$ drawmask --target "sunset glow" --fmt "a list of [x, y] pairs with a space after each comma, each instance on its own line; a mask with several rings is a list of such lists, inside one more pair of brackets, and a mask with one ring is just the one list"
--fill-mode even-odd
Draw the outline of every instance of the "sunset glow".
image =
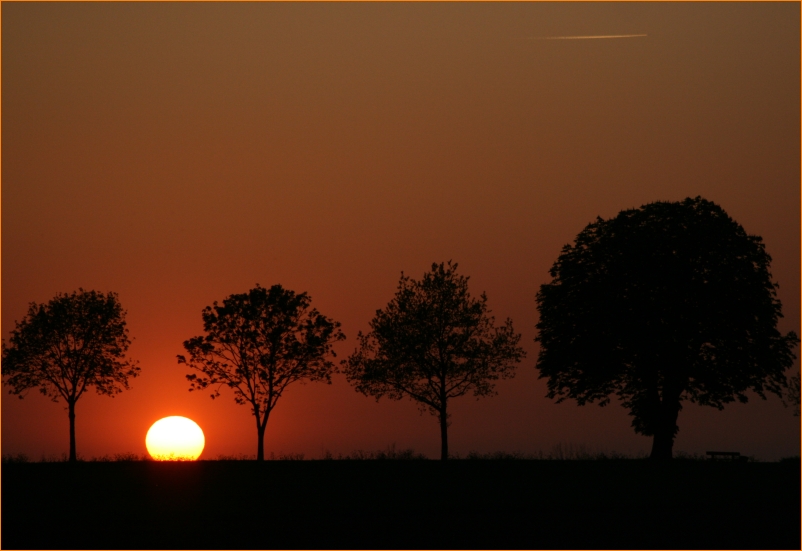
[[[141, 369], [114, 400], [88, 387], [75, 408], [76, 454], [87, 459], [128, 454], [150, 457], [143, 438], [154, 421], [172, 414], [190, 417], [209, 435], [202, 458], [257, 456], [257, 428], [250, 403], [239, 404], [231, 386], [199, 388], [185, 377], [203, 373], [178, 361], [187, 340], [206, 335], [202, 312], [230, 296], [275, 286], [311, 297], [311, 307], [338, 323], [346, 338], [331, 345], [336, 365], [353, 354], [375, 315], [393, 299], [402, 273], [419, 281], [434, 263], [457, 262], [475, 297], [484, 293], [497, 324], [510, 318], [526, 355], [513, 378], [498, 379], [493, 399], [458, 399], [449, 411], [452, 454], [512, 452], [548, 454], [558, 444], [637, 455], [648, 452], [653, 440], [635, 432], [627, 408], [555, 404], [535, 365], [540, 351], [536, 297], [560, 253], [590, 222], [656, 201], [674, 202], [699, 196], [714, 202], [765, 245], [783, 314], [776, 331], [802, 334], [800, 309], [799, 2], [8, 2], [3, 5], [3, 338], [9, 347], [11, 333], [31, 307], [80, 289], [115, 294], [125, 317], [129, 347], [125, 357]], [[264, 432], [268, 455], [345, 456], [359, 450], [411, 449], [430, 458], [442, 456], [440, 431], [410, 400], [377, 400], [356, 391], [343, 372], [332, 372], [329, 380], [287, 386]], [[682, 409], [676, 450], [702, 454], [709, 450], [737, 451], [769, 462], [800, 454], [799, 420], [778, 396], [757, 397], [719, 409], [688, 402]], [[3, 454], [55, 457], [69, 452], [68, 404], [30, 389], [20, 401], [3, 388]]]
[[159, 461], [192, 461], [197, 459], [201, 454], [205, 444], [205, 440], [203, 432], [197, 423], [185, 417], [177, 416], [172, 416], [161, 419], [152, 425], [146, 436], [146, 447], [152, 458]]
[[3, 290], [0, 326], [2, 549], [802, 549], [800, 526], [802, 425], [802, 112], [802, 1], [571, 2], [563, 1], [208, 2], [10, 1], [2, 3], [1, 169]]

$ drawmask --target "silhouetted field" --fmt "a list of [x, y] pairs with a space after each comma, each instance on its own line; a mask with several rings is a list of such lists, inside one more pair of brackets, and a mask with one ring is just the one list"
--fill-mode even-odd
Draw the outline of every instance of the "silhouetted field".
[[153, 461], [12, 463], [2, 464], [2, 548], [59, 549], [281, 548], [286, 549], [398, 548], [457, 549], [553, 548], [800, 549], [800, 462], [764, 463], [716, 461], [677, 461], [662, 464], [641, 460], [575, 461], [490, 460], [476, 461], [313, 461], [200, 461], [192, 463], [158, 463]]

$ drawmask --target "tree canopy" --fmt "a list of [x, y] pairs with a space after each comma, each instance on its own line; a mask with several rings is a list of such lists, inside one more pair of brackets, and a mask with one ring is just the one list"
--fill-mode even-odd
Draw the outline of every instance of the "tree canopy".
[[787, 378], [788, 386], [785, 397], [784, 406], [792, 408], [793, 415], [799, 417], [800, 415], [800, 371], [798, 371]]
[[130, 343], [123, 310], [115, 292], [106, 294], [80, 289], [72, 294], [60, 294], [45, 304], [30, 303], [27, 315], [11, 330], [10, 345], [2, 344], [2, 374], [11, 393], [23, 398], [29, 389], [35, 388], [55, 402], [64, 399], [67, 403], [70, 426], [70, 444], [69, 461], [76, 461], [75, 424], [75, 403], [91, 387], [98, 393], [112, 396], [128, 388], [128, 377], [136, 377], [140, 370], [137, 364], [124, 358]]
[[720, 408], [732, 401], [748, 402], [747, 390], [764, 398], [767, 391], [781, 396], [786, 384], [784, 373], [796, 357], [791, 350], [799, 341], [793, 332], [783, 335], [776, 329], [782, 308], [769, 270], [771, 261], [760, 236], [749, 235], [716, 204], [698, 197], [677, 202], [656, 202], [622, 212], [610, 220], [597, 219], [580, 233], [573, 244], [566, 245], [550, 271], [552, 282], [542, 285], [536, 299], [540, 315], [537, 340], [541, 345], [537, 365], [541, 378], [547, 378], [548, 398], [575, 399], [580, 405], [596, 401], [605, 406], [615, 394], [633, 417], [632, 426], [639, 433], [653, 437], [652, 458], [670, 458], [682, 400]]
[[264, 460], [264, 434], [269, 417], [278, 400], [290, 384], [303, 380], [331, 382], [331, 374], [336, 369], [329, 357], [334, 357], [333, 343], [346, 338], [339, 329], [340, 324], [322, 315], [314, 308], [310, 309], [311, 299], [306, 293], [297, 294], [276, 284], [268, 289], [257, 286], [246, 293], [229, 295], [220, 306], [217, 302], [202, 311], [205, 336], [198, 336], [183, 342], [189, 358], [179, 354], [178, 362], [200, 372], [187, 375], [191, 391], [212, 388], [211, 398], [219, 397], [221, 387], [228, 386], [233, 392], [236, 403], [250, 405], [257, 426], [257, 460]]
[[439, 418], [441, 430], [441, 459], [448, 459], [447, 428], [449, 424], [448, 401], [471, 392], [477, 397], [495, 394], [494, 384], [497, 379], [513, 377], [515, 365], [525, 356], [523, 349], [517, 346], [521, 335], [514, 332], [510, 318], [497, 328], [487, 306], [487, 297], [483, 293], [478, 299], [472, 298], [468, 290], [468, 277], [457, 274], [457, 263], [434, 264], [419, 282], [402, 274], [395, 296], [383, 310], [377, 310], [368, 334], [358, 333], [359, 347], [342, 365], [347, 378], [359, 392], [379, 398], [383, 396], [396, 400], [407, 397], [417, 402], [422, 411], [428, 411]]

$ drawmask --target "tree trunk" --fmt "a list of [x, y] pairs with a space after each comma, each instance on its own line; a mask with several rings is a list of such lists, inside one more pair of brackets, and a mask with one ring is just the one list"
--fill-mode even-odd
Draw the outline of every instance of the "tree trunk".
[[252, 403], [253, 411], [256, 420], [257, 434], [257, 454], [256, 461], [264, 461], [264, 436], [269, 415], [269, 409], [265, 412], [264, 419], [262, 419], [259, 404], [254, 402]]
[[77, 462], [75, 434], [75, 401], [73, 400], [68, 401], [69, 421], [70, 434], [69, 451], [69, 462]]
[[667, 399], [664, 392], [663, 400], [659, 403], [659, 417], [655, 425], [653, 444], [650, 459], [659, 460], [670, 460], [673, 456], [673, 445], [675, 436], [678, 430], [677, 421], [680, 405], [679, 398], [670, 397]]
[[266, 423], [258, 428], [257, 461], [264, 461], [264, 438]]
[[446, 411], [444, 407], [440, 412], [441, 443], [441, 460], [446, 461], [448, 458], [448, 446], [447, 429], [448, 427]]
[[651, 452], [650, 459], [659, 460], [670, 460], [673, 456], [673, 448], [674, 434], [669, 431], [663, 430], [655, 431], [653, 439], [653, 444]]

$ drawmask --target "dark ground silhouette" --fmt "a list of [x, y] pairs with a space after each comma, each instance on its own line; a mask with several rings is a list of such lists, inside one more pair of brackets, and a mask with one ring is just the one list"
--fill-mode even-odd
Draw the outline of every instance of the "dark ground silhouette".
[[800, 549], [800, 463], [750, 463], [719, 461], [652, 462], [644, 460], [573, 461], [318, 461], [201, 461], [192, 463], [122, 462], [96, 463], [6, 463], [2, 468], [2, 549], [118, 549], [379, 548], [476, 549], [541, 548]]

